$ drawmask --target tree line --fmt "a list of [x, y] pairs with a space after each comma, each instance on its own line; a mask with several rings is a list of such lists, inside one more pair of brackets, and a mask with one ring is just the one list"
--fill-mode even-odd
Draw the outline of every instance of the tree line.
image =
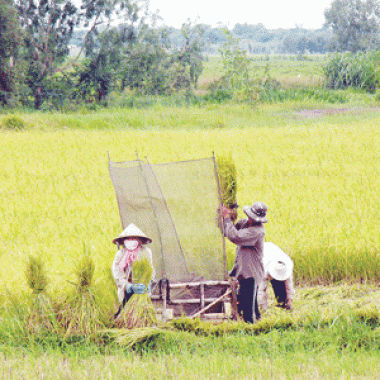
[[[79, 6], [71, 0], [0, 0], [0, 105], [11, 107], [22, 105], [39, 109], [47, 104], [51, 107], [60, 108], [68, 101], [106, 104], [108, 94], [112, 91], [130, 90], [144, 94], [169, 94], [180, 91], [189, 94], [196, 88], [203, 69], [204, 54], [218, 53], [231, 43], [231, 38], [238, 40], [239, 48], [234, 48], [236, 53], [243, 50], [249, 53], [294, 53], [359, 52], [379, 49], [380, 7], [378, 0], [334, 0], [329, 8], [325, 10], [325, 25], [321, 29], [309, 30], [300, 26], [290, 29], [266, 29], [264, 25], [236, 24], [230, 31], [222, 25], [216, 28], [187, 20], [180, 29], [157, 26], [158, 16], [150, 12], [148, 3], [135, 0], [82, 0]], [[70, 54], [70, 49], [77, 46], [77, 55]]]

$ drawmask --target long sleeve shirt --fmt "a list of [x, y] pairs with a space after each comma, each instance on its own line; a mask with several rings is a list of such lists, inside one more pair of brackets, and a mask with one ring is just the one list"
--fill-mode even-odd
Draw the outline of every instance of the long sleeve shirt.
[[233, 243], [237, 245], [236, 254], [234, 265], [229, 275], [236, 277], [239, 279], [254, 278], [258, 285], [262, 280], [264, 275], [263, 254], [263, 250], [265, 231], [263, 224], [260, 224], [248, 227], [248, 219], [246, 218], [239, 221], [234, 225], [229, 217], [223, 220], [224, 231], [224, 235]]
[[[117, 288], [118, 297], [120, 304], [124, 298], [124, 293], [126, 289], [127, 285], [133, 283], [132, 278], [132, 264], [128, 266], [124, 271], [120, 268], [119, 264], [124, 255], [124, 251], [122, 247], [116, 254], [113, 263], [112, 268], [112, 272]], [[139, 253], [138, 253], [137, 257], [135, 261], [139, 261], [145, 258], [147, 258], [151, 264], [153, 270], [152, 275], [152, 280], [154, 279], [155, 275], [152, 258], [152, 252], [149, 247], [143, 246]]]

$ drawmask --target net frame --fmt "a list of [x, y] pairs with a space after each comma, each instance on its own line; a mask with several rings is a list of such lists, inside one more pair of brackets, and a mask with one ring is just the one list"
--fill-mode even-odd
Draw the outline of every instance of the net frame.
[[[201, 274], [189, 271], [188, 257], [184, 252], [181, 242], [183, 236], [177, 231], [176, 224], [166, 198], [167, 186], [163, 192], [161, 174], [167, 169], [170, 174], [170, 169], [179, 164], [185, 167], [191, 167], [204, 164], [207, 168], [208, 180], [213, 182], [211, 191], [216, 205], [215, 210], [220, 209], [222, 202], [217, 165], [215, 156], [192, 160], [155, 164], [151, 164], [146, 156], [145, 161], [141, 160], [136, 152], [136, 160], [119, 162], [112, 162], [108, 153], [110, 175], [115, 191], [122, 225], [124, 229], [131, 221], [127, 214], [142, 216], [132, 221], [144, 230], [145, 234], [158, 237], [153, 254], [158, 271], [158, 279], [167, 279], [173, 282], [193, 281], [206, 278]], [[228, 280], [226, 246], [222, 226], [222, 232], [217, 227], [218, 237], [213, 239], [220, 239], [220, 244], [216, 249], [221, 253], [215, 256], [215, 269], [207, 279], [216, 280]], [[128, 199], [128, 185], [126, 190], [120, 191], [120, 186], [124, 186], [132, 179], [132, 183], [130, 189], [134, 190], [139, 185], [144, 204], [139, 212], [139, 199], [132, 199], [132, 204], [128, 204], [123, 200], [123, 196]], [[121, 179], [115, 177], [114, 172], [119, 167], [123, 169], [131, 176]], [[166, 248], [173, 243], [175, 260], [171, 260], [171, 254]], [[167, 228], [171, 229], [170, 244], [167, 243]], [[213, 213], [212, 223], [216, 223], [217, 214]], [[177, 269], [180, 269], [177, 276], [172, 273], [177, 273]], [[173, 261], [181, 261], [174, 265]], [[150, 222], [148, 226], [147, 222], [148, 218]]]

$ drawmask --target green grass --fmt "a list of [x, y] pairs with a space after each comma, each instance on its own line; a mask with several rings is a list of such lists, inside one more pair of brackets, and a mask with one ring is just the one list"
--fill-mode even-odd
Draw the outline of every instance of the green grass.
[[[322, 65], [327, 61], [327, 56], [321, 55], [309, 56], [308, 59], [300, 59], [295, 56], [291, 56], [255, 55], [250, 57], [253, 59], [250, 67], [250, 74], [254, 77], [265, 77], [269, 73], [271, 77], [276, 79], [286, 86], [320, 86], [323, 82], [323, 76]], [[200, 78], [200, 88], [205, 89], [215, 79], [223, 75], [223, 63], [220, 56], [210, 56], [204, 64], [204, 70]]]
[[[348, 111], [340, 114], [341, 105], [332, 106], [314, 101], [261, 105], [257, 109], [242, 105], [174, 107], [153, 106], [147, 109], [114, 109], [66, 114], [37, 112], [20, 114], [28, 128], [21, 132], [5, 130], [1, 131], [0, 148], [3, 153], [0, 172], [0, 378], [68, 378], [115, 379], [172, 378], [207, 379], [316, 378], [349, 379], [376, 378], [379, 372], [379, 290], [375, 284], [380, 278], [378, 250], [380, 236], [377, 212], [380, 163], [380, 114], [370, 106], [376, 102], [365, 94], [361, 99], [349, 93]], [[116, 250], [111, 240], [121, 232], [116, 200], [108, 172], [107, 150], [114, 161], [134, 159], [136, 150], [154, 163], [175, 161], [232, 153], [238, 174], [238, 201], [241, 206], [257, 200], [265, 201], [269, 207], [266, 240], [274, 242], [291, 255], [295, 263], [295, 277], [298, 284], [293, 313], [288, 313], [273, 306], [255, 328], [231, 323], [228, 328], [198, 324], [197, 334], [187, 331], [166, 331], [155, 338], [135, 345], [133, 349], [120, 347], [106, 334], [95, 341], [80, 335], [62, 338], [61, 332], [53, 334], [42, 327], [31, 334], [25, 325], [30, 308], [31, 292], [23, 275], [29, 255], [36, 255], [43, 260], [47, 274], [47, 295], [56, 309], [70, 303], [67, 297], [75, 292], [76, 266], [85, 249], [94, 261], [95, 269], [91, 286], [101, 324], [112, 329], [112, 316], [116, 302], [115, 287], [108, 274]], [[331, 112], [318, 116], [306, 117], [301, 113], [316, 108]], [[355, 285], [309, 287], [310, 285], [347, 282], [354, 280]], [[229, 264], [233, 259], [235, 246], [228, 244]]]
[[15, 341], [12, 335], [4, 342], [4, 331], [16, 319], [10, 314], [2, 315], [0, 330], [0, 379], [22, 378], [35, 379], [41, 378], [58, 379], [66, 378], [117, 379], [121, 378], [140, 379], [150, 378], [157, 379], [200, 379], [236, 379], [262, 379], [266, 378], [283, 379], [293, 378], [308, 379], [312, 377], [318, 379], [375, 379], [379, 374], [380, 323], [379, 297], [380, 291], [378, 287], [357, 284], [298, 288], [292, 313], [275, 308], [273, 292], [269, 289], [269, 311], [263, 315], [262, 322], [255, 325], [233, 322], [216, 325], [205, 322], [182, 319], [167, 325], [161, 332], [137, 343], [131, 348], [123, 348], [111, 340], [94, 342], [80, 339], [69, 342], [44, 339], [37, 341], [32, 339]]

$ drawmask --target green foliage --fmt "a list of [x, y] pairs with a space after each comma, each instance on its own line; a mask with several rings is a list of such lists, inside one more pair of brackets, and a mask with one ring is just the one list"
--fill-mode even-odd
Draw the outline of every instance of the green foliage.
[[220, 49], [220, 52], [222, 57], [224, 73], [221, 79], [213, 85], [214, 92], [222, 90], [227, 92], [233, 100], [240, 102], [247, 102], [253, 105], [257, 100], [257, 84], [250, 76], [249, 67], [252, 61], [247, 55], [247, 52], [239, 47], [239, 40], [233, 37], [232, 33], [226, 29], [224, 32], [226, 37], [226, 41]]
[[369, 92], [374, 92], [379, 85], [380, 77], [380, 52], [360, 52], [358, 53], [337, 53], [331, 56], [329, 61], [323, 66], [323, 70], [326, 80], [326, 84], [329, 88], [338, 89], [343, 89], [349, 87], [357, 89], [362, 89]]
[[14, 106], [15, 99], [17, 98], [17, 88], [18, 82], [22, 80], [22, 78], [17, 79], [17, 73], [19, 65], [17, 60], [22, 41], [22, 32], [18, 21], [17, 12], [13, 5], [13, 0], [2, 0], [0, 3], [0, 105], [7, 106]]
[[380, 15], [380, 5], [378, 1], [368, 0], [334, 0], [329, 8], [326, 8], [324, 13], [326, 21], [325, 25], [331, 27], [333, 32], [333, 44], [334, 50], [342, 52], [348, 51], [355, 52], [375, 49], [379, 47]]
[[22, 57], [28, 63], [26, 78], [26, 82], [31, 90], [34, 98], [34, 106], [37, 110], [41, 106], [45, 96], [44, 79], [52, 75], [57, 68], [58, 64], [62, 63], [68, 52], [68, 46], [72, 33], [74, 25], [79, 21], [77, 8], [69, 1], [50, 3], [44, 0], [16, 0], [15, 5], [19, 13], [22, 27], [24, 31], [24, 47], [22, 51]]
[[5, 117], [2, 122], [3, 128], [10, 130], [18, 131], [22, 130], [26, 128], [26, 124], [23, 118], [20, 117], [16, 115], [12, 115]]
[[130, 45], [125, 48], [120, 68], [120, 72], [121, 90], [128, 88], [141, 94], [152, 95], [166, 95], [172, 93], [174, 88], [179, 69], [172, 54], [168, 51], [169, 45], [167, 37], [168, 30], [164, 29], [157, 29], [148, 25], [144, 25], [139, 31], [134, 40]]
[[184, 44], [180, 51], [179, 55], [179, 59], [181, 66], [183, 66], [185, 70], [188, 70], [188, 75], [189, 83], [192, 83], [196, 90], [198, 87], [198, 82], [199, 78], [202, 73], [203, 69], [203, 61], [204, 59], [202, 53], [204, 42], [203, 36], [204, 34], [204, 29], [203, 25], [197, 24], [192, 24], [190, 20], [186, 20], [188, 21], [182, 24], [181, 33], [184, 39]]

